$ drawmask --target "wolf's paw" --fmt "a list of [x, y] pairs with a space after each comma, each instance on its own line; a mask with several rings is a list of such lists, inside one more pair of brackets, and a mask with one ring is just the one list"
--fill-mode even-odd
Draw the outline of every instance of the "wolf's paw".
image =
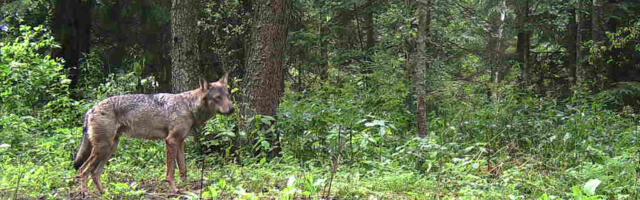
[[80, 196], [82, 199], [86, 199], [91, 197], [91, 193], [87, 190], [83, 190], [80, 192]]
[[182, 191], [178, 189], [174, 191], [171, 191], [171, 193], [169, 195], [170, 198], [179, 197], [180, 197], [186, 194], [187, 193], [185, 193]]

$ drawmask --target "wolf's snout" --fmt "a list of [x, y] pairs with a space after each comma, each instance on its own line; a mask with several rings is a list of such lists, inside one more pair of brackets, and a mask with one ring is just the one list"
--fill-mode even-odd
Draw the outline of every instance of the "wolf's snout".
[[235, 110], [233, 105], [231, 105], [230, 107], [229, 105], [229, 109], [227, 113], [228, 114], [232, 114], [234, 111]]
[[225, 107], [227, 108], [225, 110], [224, 107], [221, 108], [220, 113], [222, 114], [229, 115], [227, 114], [232, 114], [234, 111], [235, 110], [233, 105], [229, 105]]

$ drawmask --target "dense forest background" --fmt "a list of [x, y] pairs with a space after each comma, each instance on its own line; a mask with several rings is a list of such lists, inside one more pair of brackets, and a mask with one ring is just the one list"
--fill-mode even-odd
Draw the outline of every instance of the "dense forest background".
[[[189, 182], [178, 182], [185, 195], [170, 198], [285, 199], [640, 199], [640, 2], [633, 0], [222, 0], [210, 1], [184, 0], [158, 1], [91, 0], [0, 0], [0, 199], [57, 199], [78, 198], [77, 172], [70, 166], [81, 141], [83, 114], [96, 102], [114, 95], [136, 93], [180, 92], [196, 88], [199, 78], [213, 81], [229, 71], [234, 102], [239, 111], [229, 116], [217, 116], [187, 141]], [[164, 142], [123, 138], [102, 179], [107, 191], [98, 199], [161, 199], [170, 197], [164, 179]]]

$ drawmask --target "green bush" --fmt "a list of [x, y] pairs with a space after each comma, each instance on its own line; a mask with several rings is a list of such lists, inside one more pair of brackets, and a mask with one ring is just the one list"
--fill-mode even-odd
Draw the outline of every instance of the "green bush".
[[6, 113], [12, 113], [20, 115], [26, 115], [33, 114], [33, 111], [43, 107], [48, 104], [55, 104], [57, 99], [67, 97], [69, 79], [67, 79], [60, 60], [51, 58], [49, 55], [51, 50], [58, 47], [53, 41], [53, 37], [42, 27], [35, 27], [21, 26], [21, 35], [12, 41], [0, 43], [0, 92], [0, 111]]

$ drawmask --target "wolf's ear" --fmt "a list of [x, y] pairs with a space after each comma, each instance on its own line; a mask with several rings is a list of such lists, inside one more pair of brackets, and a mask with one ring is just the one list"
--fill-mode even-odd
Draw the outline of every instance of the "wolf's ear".
[[207, 90], [209, 89], [209, 85], [208, 83], [205, 79], [201, 78], [200, 77], [199, 86], [200, 84], [200, 89], [203, 90]]
[[218, 80], [219, 83], [224, 86], [228, 84], [227, 83], [229, 73], [225, 73], [225, 75], [223, 75], [223, 77]]

